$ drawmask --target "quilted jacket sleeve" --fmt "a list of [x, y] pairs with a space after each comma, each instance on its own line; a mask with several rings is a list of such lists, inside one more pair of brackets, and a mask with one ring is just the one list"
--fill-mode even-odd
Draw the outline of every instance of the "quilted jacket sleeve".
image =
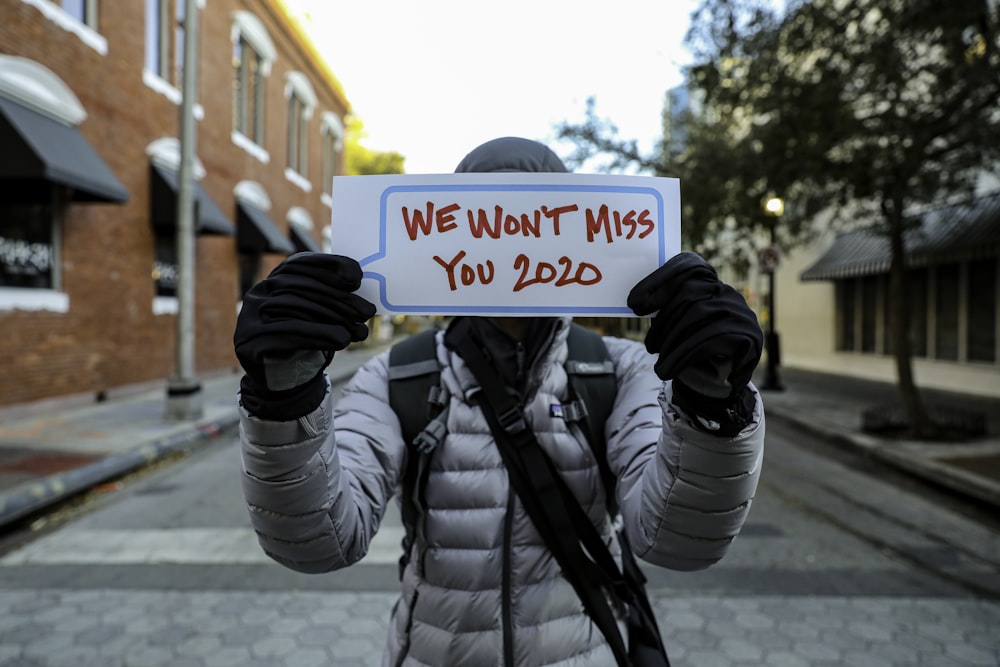
[[[242, 484], [254, 530], [264, 551], [277, 562], [297, 571], [313, 573], [340, 569], [359, 561], [366, 553], [394, 491], [404, 464], [405, 449], [398, 420], [388, 404], [387, 352], [368, 361], [346, 385], [335, 409], [330, 393], [318, 409], [294, 422], [274, 422], [259, 420], [241, 411]], [[336, 419], [337, 433], [331, 426]]]
[[731, 438], [714, 435], [692, 425], [688, 417], [671, 404], [671, 383], [659, 381], [652, 369], [653, 359], [640, 344], [618, 339], [605, 339], [615, 359], [619, 390], [614, 409], [607, 426], [609, 464], [618, 478], [617, 497], [631, 546], [637, 555], [650, 563], [676, 570], [696, 570], [708, 567], [723, 557], [747, 517], [757, 487], [763, 455], [765, 424], [762, 404], [757, 390], [753, 421], [738, 435]]

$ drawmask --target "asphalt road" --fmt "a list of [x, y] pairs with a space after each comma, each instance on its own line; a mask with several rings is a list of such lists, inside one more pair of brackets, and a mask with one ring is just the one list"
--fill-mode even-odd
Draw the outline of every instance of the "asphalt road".
[[[0, 667], [134, 667], [220, 665], [377, 665], [397, 582], [396, 565], [401, 528], [396, 513], [389, 514], [366, 560], [345, 571], [323, 575], [299, 575], [270, 562], [256, 546], [239, 488], [238, 443], [228, 436], [189, 456], [95, 490], [80, 502], [34, 522], [32, 531], [7, 536], [0, 544]], [[779, 424], [771, 424], [761, 486], [746, 527], [723, 562], [701, 573], [677, 573], [646, 567], [652, 595], [675, 667], [748, 665], [953, 666], [1000, 665], [1000, 603], [981, 586], [1000, 575], [1000, 532], [977, 510], [890, 477], [866, 462], [830, 456], [823, 446]]]

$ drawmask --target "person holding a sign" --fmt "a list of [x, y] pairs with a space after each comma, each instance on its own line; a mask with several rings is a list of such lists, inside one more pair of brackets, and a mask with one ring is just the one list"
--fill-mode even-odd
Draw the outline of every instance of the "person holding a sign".
[[[567, 362], [573, 326], [569, 317], [488, 317], [460, 314], [434, 336], [431, 366], [441, 381], [428, 408], [441, 426], [423, 452], [407, 441], [394, 397], [390, 352], [377, 354], [352, 377], [335, 405], [324, 370], [336, 352], [365, 337], [375, 306], [357, 293], [364, 274], [356, 259], [322, 252], [292, 255], [246, 294], [234, 335], [235, 351], [245, 372], [240, 392], [243, 489], [261, 546], [276, 561], [296, 571], [319, 573], [348, 567], [364, 557], [391, 501], [407, 488], [421, 508], [413, 539], [406, 544], [400, 599], [393, 609], [383, 665], [561, 665], [666, 664], [666, 657], [639, 658], [626, 609], [591, 591], [579, 572], [610, 580], [600, 554], [610, 552], [611, 566], [625, 566], [629, 552], [648, 563], [675, 570], [701, 570], [721, 560], [748, 516], [760, 473], [764, 442], [764, 408], [750, 377], [761, 357], [763, 331], [742, 297], [697, 254], [679, 252], [635, 284], [626, 298], [635, 315], [653, 317], [644, 342], [602, 337], [615, 391], [602, 423], [592, 424], [597, 409], [578, 422], [570, 417], [573, 395]], [[477, 147], [460, 163], [457, 172], [567, 172], [559, 158], [542, 143], [506, 137]], [[584, 537], [578, 542], [553, 526], [570, 526]], [[603, 441], [600, 448], [592, 446], [587, 427]], [[406, 480], [418, 468], [421, 482]]]

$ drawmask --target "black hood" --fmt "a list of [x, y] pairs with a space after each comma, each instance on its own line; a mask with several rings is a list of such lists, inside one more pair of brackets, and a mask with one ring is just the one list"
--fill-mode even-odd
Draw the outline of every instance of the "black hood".
[[516, 137], [503, 137], [486, 142], [468, 153], [455, 169], [455, 173], [518, 172], [546, 172], [567, 173], [567, 169], [559, 157], [545, 145], [535, 141]]
[[[455, 173], [523, 172], [542, 173], [568, 173], [567, 169], [559, 157], [545, 145], [535, 141], [517, 137], [503, 137], [486, 142], [469, 152], [456, 168]], [[517, 387], [524, 378], [514, 378], [519, 364], [515, 363], [515, 342], [493, 324], [488, 324], [478, 316], [464, 316], [456, 320], [467, 319], [473, 321], [459, 326], [457, 332], [449, 335], [463, 335], [471, 329], [479, 332], [477, 341], [487, 349], [488, 355], [509, 386]], [[548, 335], [538, 335], [552, 330], [558, 318], [534, 317], [525, 319], [529, 323], [524, 331], [532, 333], [523, 339], [527, 342], [527, 361], [529, 366], [538, 354], [540, 345], [549, 339]]]

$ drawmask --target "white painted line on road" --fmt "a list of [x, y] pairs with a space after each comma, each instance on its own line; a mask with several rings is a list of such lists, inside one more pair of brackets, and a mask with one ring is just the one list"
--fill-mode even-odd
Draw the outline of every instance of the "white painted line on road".
[[[272, 562], [262, 550], [253, 531], [245, 528], [184, 528], [180, 529], [122, 529], [66, 530], [48, 535], [0, 558], [0, 566], [75, 564], [113, 565], [138, 564], [268, 564]], [[368, 553], [361, 564], [396, 564], [401, 554], [402, 526], [383, 526], [373, 539]]]

